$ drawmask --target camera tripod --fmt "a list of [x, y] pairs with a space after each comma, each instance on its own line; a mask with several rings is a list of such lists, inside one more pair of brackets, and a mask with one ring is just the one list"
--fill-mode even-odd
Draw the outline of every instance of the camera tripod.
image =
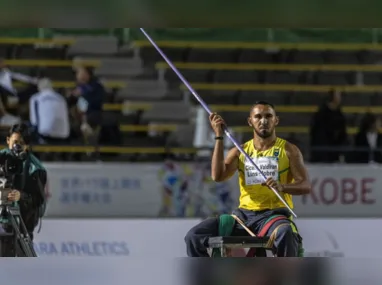
[[[1, 242], [1, 246], [13, 246], [14, 248], [15, 256], [20, 257], [38, 257], [34, 249], [32, 241], [25, 225], [22, 219], [19, 207], [13, 205], [13, 203], [5, 202], [1, 199], [0, 204], [0, 216], [3, 227], [7, 232], [0, 234], [1, 239], [5, 238], [12, 239], [12, 243], [8, 244]], [[3, 190], [1, 192], [2, 196], [7, 192]]]

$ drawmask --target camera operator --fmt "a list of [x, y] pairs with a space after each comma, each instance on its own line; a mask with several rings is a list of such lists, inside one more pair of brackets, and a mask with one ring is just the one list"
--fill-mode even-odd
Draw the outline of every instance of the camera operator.
[[[31, 153], [30, 148], [31, 135], [26, 124], [17, 124], [12, 126], [7, 137], [7, 143], [8, 147], [0, 151], [0, 156], [6, 156], [10, 159], [18, 161], [21, 167], [17, 174], [12, 175], [12, 190], [8, 196], [8, 201], [18, 202], [22, 219], [33, 242], [33, 232], [38, 224], [39, 220], [43, 215], [45, 210], [45, 197], [44, 190], [47, 179], [47, 174], [45, 169], [37, 158]], [[11, 246], [12, 241], [8, 240], [8, 247], [7, 242], [2, 245], [1, 256], [15, 256], [15, 246]]]

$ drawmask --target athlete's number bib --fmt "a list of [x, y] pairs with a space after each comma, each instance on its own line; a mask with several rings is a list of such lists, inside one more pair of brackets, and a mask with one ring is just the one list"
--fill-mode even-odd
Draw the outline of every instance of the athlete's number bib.
[[[252, 158], [254, 162], [267, 178], [271, 177], [272, 178], [277, 181], [278, 179], [278, 160], [274, 157], [261, 157], [257, 158]], [[247, 158], [245, 161], [245, 177], [246, 185], [255, 185], [260, 184], [264, 182], [263, 176]]]

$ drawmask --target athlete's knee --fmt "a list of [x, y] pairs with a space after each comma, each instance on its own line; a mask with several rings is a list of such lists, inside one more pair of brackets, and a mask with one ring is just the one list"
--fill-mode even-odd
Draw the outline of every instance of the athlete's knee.
[[278, 229], [277, 236], [283, 239], [288, 239], [293, 238], [295, 234], [294, 231], [294, 230], [291, 224], [286, 224], [284, 225], [283, 225]]
[[185, 236], [184, 239], [187, 244], [192, 243], [193, 240], [195, 239], [196, 235], [197, 228], [195, 227], [194, 227], [190, 229]]

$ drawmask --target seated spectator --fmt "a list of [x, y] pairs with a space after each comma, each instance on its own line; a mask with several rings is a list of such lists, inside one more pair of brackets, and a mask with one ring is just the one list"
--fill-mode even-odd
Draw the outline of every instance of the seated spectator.
[[106, 95], [106, 92], [101, 82], [95, 77], [91, 68], [83, 67], [76, 68], [77, 88], [73, 90], [69, 96], [71, 100], [75, 102], [80, 115], [81, 125], [80, 127], [86, 143], [94, 144], [98, 143], [98, 139], [102, 121], [102, 110]]
[[18, 73], [12, 72], [6, 65], [4, 61], [4, 59], [0, 58], [0, 88], [3, 92], [4, 91], [10, 95], [19, 95], [17, 91], [14, 87], [13, 84], [13, 80], [16, 80], [22, 82], [27, 83], [33, 86], [37, 84], [38, 80], [39, 79], [30, 76]]
[[51, 81], [48, 79], [41, 79], [38, 83], [38, 88], [39, 92], [33, 95], [29, 102], [30, 108], [30, 122], [37, 136], [38, 143], [43, 144], [62, 144], [66, 143], [70, 133], [69, 116], [67, 103], [64, 97], [60, 94], [54, 91]]
[[355, 149], [350, 156], [351, 158], [348, 162], [357, 163], [366, 163], [373, 162], [382, 163], [382, 155], [381, 150], [376, 150], [382, 148], [382, 135], [378, 131], [381, 125], [380, 118], [373, 114], [367, 112], [362, 119], [360, 125], [359, 130], [354, 139], [354, 143]]
[[[340, 161], [341, 151], [339, 149], [347, 144], [346, 120], [341, 110], [341, 92], [333, 90], [319, 109], [313, 116], [310, 129], [310, 137], [311, 155], [310, 160], [311, 162], [332, 163]], [[328, 147], [328, 151], [324, 149]], [[316, 148], [323, 148], [322, 150]]]
[[20, 117], [9, 114], [6, 110], [2, 101], [1, 99], [0, 101], [0, 126], [5, 127], [10, 127], [16, 124], [19, 124], [21, 121]]

